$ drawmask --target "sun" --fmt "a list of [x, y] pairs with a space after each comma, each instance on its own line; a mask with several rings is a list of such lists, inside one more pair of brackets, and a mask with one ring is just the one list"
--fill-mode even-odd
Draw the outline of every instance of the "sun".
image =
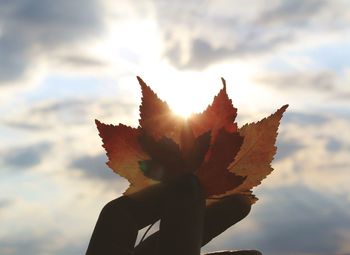
[[189, 118], [192, 114], [201, 112], [206, 109], [208, 105], [212, 103], [213, 97], [216, 93], [211, 93], [207, 91], [201, 91], [201, 93], [197, 92], [198, 87], [192, 87], [188, 86], [187, 88], [179, 89], [174, 91], [172, 90], [168, 92], [169, 94], [165, 99], [166, 103], [167, 102], [174, 114], [180, 116], [184, 118]]
[[[186, 119], [190, 117], [193, 113], [198, 112], [191, 106], [193, 105], [189, 103], [184, 101], [180, 102], [180, 101], [173, 104], [170, 105], [170, 106], [175, 115], [178, 115]], [[191, 102], [194, 104], [197, 102]]]
[[199, 113], [204, 111], [212, 102], [214, 97], [222, 87], [221, 81], [216, 77], [203, 77], [196, 72], [180, 72], [163, 68], [160, 76], [159, 72], [146, 80], [153, 80], [152, 87], [156, 92], [160, 99], [166, 102], [175, 115], [185, 118], [189, 118], [194, 113]]
[[159, 95], [161, 99], [167, 102], [174, 114], [180, 116], [184, 118], [188, 118], [194, 113], [198, 113], [203, 111], [212, 101], [214, 96], [217, 92], [217, 88], [208, 84], [200, 83], [200, 85], [195, 85], [197, 82], [190, 79], [185, 79], [178, 81], [180, 80], [168, 82], [168, 87], [159, 87]]

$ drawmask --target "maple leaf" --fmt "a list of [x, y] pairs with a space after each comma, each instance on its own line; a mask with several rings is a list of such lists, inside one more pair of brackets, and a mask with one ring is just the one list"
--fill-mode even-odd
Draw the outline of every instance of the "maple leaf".
[[277, 149], [275, 145], [278, 128], [282, 117], [288, 105], [284, 105], [273, 114], [268, 117], [263, 119], [259, 122], [247, 124], [239, 129], [239, 134], [245, 138], [240, 150], [233, 161], [228, 167], [229, 171], [238, 175], [247, 177], [243, 183], [237, 187], [221, 195], [221, 197], [237, 193], [242, 193], [251, 194], [251, 189], [256, 186], [259, 185], [264, 178], [273, 171], [271, 164]]
[[95, 120], [98, 130], [103, 142], [103, 146], [107, 152], [107, 156], [109, 160], [106, 164], [114, 171], [125, 178], [131, 183], [128, 189], [125, 193], [127, 194], [135, 192], [155, 183], [155, 181], [144, 176], [142, 172], [140, 172], [138, 162], [140, 161], [149, 159], [149, 157], [141, 148], [137, 139], [141, 129], [132, 128], [121, 124], [117, 126], [111, 125], [107, 125]]
[[223, 128], [218, 131], [217, 138], [215, 142], [211, 147], [206, 159], [196, 173], [203, 187], [207, 197], [214, 195], [223, 193], [230, 189], [239, 185], [243, 182], [245, 178], [241, 176], [238, 176], [234, 173], [227, 171], [228, 167], [232, 160], [233, 155], [236, 155], [239, 150], [242, 143], [243, 139], [238, 133], [229, 133]]
[[238, 193], [249, 194], [252, 199], [255, 199], [250, 190], [272, 171], [270, 164], [276, 151], [275, 142], [280, 119], [287, 106], [282, 107], [274, 114], [259, 122], [246, 125], [238, 130], [235, 121], [237, 112], [227, 94], [226, 89], [226, 81], [222, 79], [223, 87], [205, 111], [192, 115], [188, 120], [182, 119], [174, 115], [166, 102], [162, 101], [141, 78], [137, 76], [142, 92], [142, 102], [140, 106], [139, 128], [132, 128], [121, 124], [117, 126], [104, 124], [96, 120], [96, 124], [109, 160], [106, 164], [114, 171], [127, 179], [131, 183], [126, 195], [161, 181], [165, 182], [187, 173], [192, 173], [198, 176], [207, 198], [213, 197], [218, 198], [228, 195]]

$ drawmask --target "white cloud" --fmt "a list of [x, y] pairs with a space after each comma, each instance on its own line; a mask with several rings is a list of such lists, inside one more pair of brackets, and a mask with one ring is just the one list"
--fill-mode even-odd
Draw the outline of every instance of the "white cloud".
[[291, 118], [289, 122], [283, 124], [282, 133], [279, 139], [282, 139], [284, 143], [296, 142], [302, 146], [295, 151], [291, 151], [280, 160], [274, 162], [273, 165], [276, 170], [264, 183], [264, 186], [268, 186], [272, 187], [276, 186], [280, 187], [301, 184], [311, 189], [321, 192], [330, 192], [336, 194], [343, 194], [347, 196], [350, 202], [350, 191], [347, 180], [349, 175], [348, 171], [350, 164], [348, 153], [350, 146], [350, 136], [343, 132], [349, 124], [349, 120], [333, 116], [323, 121], [324, 122], [312, 124], [311, 117], [309, 126], [295, 124]]

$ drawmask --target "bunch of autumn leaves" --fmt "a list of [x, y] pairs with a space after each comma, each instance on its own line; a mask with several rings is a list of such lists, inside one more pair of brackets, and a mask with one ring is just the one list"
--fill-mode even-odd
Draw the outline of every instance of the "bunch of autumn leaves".
[[139, 128], [133, 128], [122, 124], [116, 125], [107, 125], [96, 120], [97, 127], [109, 160], [107, 164], [111, 169], [128, 180], [131, 184], [125, 193], [130, 194], [161, 181], [165, 182], [187, 173], [194, 173], [200, 181], [207, 198], [218, 198], [237, 193], [251, 194], [251, 189], [256, 186], [272, 171], [271, 162], [276, 152], [275, 145], [278, 127], [283, 114], [288, 105], [283, 106], [270, 116], [258, 122], [247, 124], [239, 129], [235, 121], [237, 112], [227, 94], [225, 80], [222, 79], [223, 87], [215, 97], [212, 103], [201, 113], [194, 114], [185, 120], [173, 114], [167, 103], [161, 100], [141, 78], [137, 76], [142, 92], [142, 102], [140, 108]]

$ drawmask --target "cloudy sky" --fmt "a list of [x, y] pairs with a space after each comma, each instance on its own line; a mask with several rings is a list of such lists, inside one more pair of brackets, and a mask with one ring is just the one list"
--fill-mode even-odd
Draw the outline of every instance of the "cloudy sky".
[[135, 76], [140, 75], [179, 115], [204, 109], [221, 87], [220, 76], [227, 80], [228, 92], [238, 110], [238, 124], [259, 120], [286, 103], [291, 104], [280, 126], [277, 156], [273, 163], [275, 170], [255, 191], [260, 199], [247, 218], [204, 247], [203, 251], [226, 249], [258, 249], [267, 254], [293, 254], [302, 255], [325, 254], [350, 254], [350, 25], [350, 1], [338, 0], [205, 1], [186, 0], [174, 1], [159, 0], [149, 1], [67, 0], [57, 1], [35, 0], [1, 0], [0, 6], [0, 254], [9, 255], [76, 255], [84, 253], [99, 212], [103, 205], [123, 192], [128, 183], [109, 170], [105, 165], [106, 158], [94, 124], [95, 118], [107, 123], [123, 123], [137, 127], [140, 90]]

